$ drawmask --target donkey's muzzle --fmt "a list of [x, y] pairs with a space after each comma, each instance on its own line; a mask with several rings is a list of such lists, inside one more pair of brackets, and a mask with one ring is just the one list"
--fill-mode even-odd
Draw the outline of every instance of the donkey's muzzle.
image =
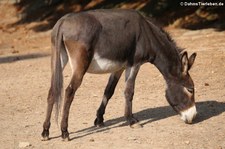
[[181, 118], [185, 123], [190, 124], [191, 124], [194, 118], [196, 117], [197, 113], [196, 106], [195, 105], [191, 107], [186, 110], [185, 110], [181, 112], [180, 111], [181, 117]]

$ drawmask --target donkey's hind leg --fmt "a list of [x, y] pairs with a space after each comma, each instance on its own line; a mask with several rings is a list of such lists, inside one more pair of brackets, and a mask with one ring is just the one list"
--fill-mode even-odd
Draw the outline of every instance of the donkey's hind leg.
[[54, 103], [54, 101], [52, 93], [52, 87], [50, 87], [47, 100], [47, 111], [46, 118], [43, 125], [42, 140], [44, 141], [49, 140], [49, 129], [51, 124], [50, 121], [53, 107]]
[[[49, 129], [51, 124], [50, 121], [51, 117], [54, 104], [53, 92], [52, 91], [52, 85], [49, 90], [47, 101], [47, 112], [45, 121], [43, 125], [42, 140], [44, 141], [49, 140]], [[62, 46], [62, 49], [60, 51], [60, 56], [62, 71], [66, 65], [68, 61], [68, 56], [66, 50], [64, 46]], [[54, 47], [53, 49], [55, 49]]]
[[78, 89], [82, 82], [83, 77], [88, 68], [90, 61], [89, 56], [87, 50], [84, 45], [78, 43], [70, 42], [65, 42], [65, 44], [67, 48], [70, 62], [72, 70], [72, 77], [70, 82], [67, 88], [66, 88], [64, 104], [63, 109], [63, 113], [62, 117], [61, 126], [62, 136], [63, 140], [69, 140], [68, 125], [68, 120], [70, 107], [74, 97], [76, 90]]
[[96, 113], [97, 118], [95, 119], [94, 124], [96, 126], [104, 126], [104, 122], [103, 124], [104, 119], [103, 116], [105, 112], [105, 109], [109, 100], [112, 96], [114, 93], [115, 88], [120, 78], [122, 73], [123, 73], [123, 69], [121, 70], [120, 70], [111, 74], [104, 92], [104, 95], [100, 106], [98, 110], [97, 111], [97, 115]]
[[62, 118], [61, 125], [62, 136], [63, 140], [69, 140], [68, 125], [68, 120], [70, 107], [74, 97], [76, 91], [79, 87], [82, 81], [82, 78], [83, 76], [77, 74], [73, 74], [73, 76], [70, 82], [70, 83], [66, 89], [65, 96], [65, 98], [63, 110], [63, 114]]

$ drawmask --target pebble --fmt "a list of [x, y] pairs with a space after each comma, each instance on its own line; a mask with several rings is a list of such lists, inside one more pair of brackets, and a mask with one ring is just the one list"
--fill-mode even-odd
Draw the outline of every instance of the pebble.
[[32, 145], [28, 142], [19, 142], [19, 148], [25, 148], [30, 146]]
[[208, 86], [209, 86], [209, 83], [206, 83], [203, 85]]
[[131, 141], [135, 143], [141, 144], [141, 143], [140, 139], [139, 141], [137, 137], [131, 137], [133, 136], [127, 138], [128, 141]]
[[135, 137], [128, 137], [127, 140], [132, 141], [134, 141], [138, 139]]
[[129, 127], [136, 129], [139, 128], [143, 128], [143, 126], [141, 124], [137, 123], [134, 124]]
[[137, 140], [136, 140], [133, 142], [140, 144], [141, 144], [141, 141]]

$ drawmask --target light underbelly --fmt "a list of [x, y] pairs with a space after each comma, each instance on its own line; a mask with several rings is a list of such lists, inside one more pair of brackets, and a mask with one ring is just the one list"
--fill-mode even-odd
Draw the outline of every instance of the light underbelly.
[[125, 63], [117, 62], [118, 61], [113, 61], [108, 59], [102, 58], [97, 55], [95, 55], [92, 60], [87, 71], [89, 73], [93, 73], [97, 74], [108, 73], [114, 72], [122, 69], [125, 67]]

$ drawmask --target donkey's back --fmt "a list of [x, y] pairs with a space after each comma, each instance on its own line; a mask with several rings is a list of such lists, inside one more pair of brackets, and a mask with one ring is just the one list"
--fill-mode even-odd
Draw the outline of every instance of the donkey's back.
[[[91, 73], [106, 73], [116, 71], [122, 67], [127, 64], [131, 65], [140, 59], [146, 59], [146, 56], [144, 52], [147, 47], [148, 49], [148, 44], [146, 44], [148, 40], [144, 35], [148, 30], [147, 28], [145, 31], [147, 24], [144, 18], [140, 14], [135, 11], [131, 10], [124, 10], [116, 9], [114, 10], [97, 10], [78, 13], [72, 13], [65, 16], [58, 21], [53, 30], [52, 34], [53, 44], [56, 38], [60, 40], [60, 38], [55, 37], [60, 35], [63, 36], [63, 41], [65, 44], [65, 49], [71, 46], [81, 46], [87, 50], [88, 52], [89, 59], [91, 59], [89, 68], [87, 71]], [[137, 51], [138, 46], [140, 50], [144, 51]]]

